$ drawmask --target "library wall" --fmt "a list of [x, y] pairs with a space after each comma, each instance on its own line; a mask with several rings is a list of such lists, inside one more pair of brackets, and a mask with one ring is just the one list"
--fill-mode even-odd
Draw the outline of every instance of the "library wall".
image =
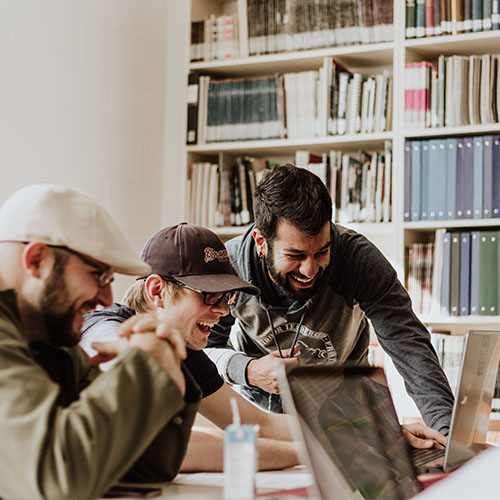
[[[138, 252], [148, 236], [162, 225], [162, 184], [164, 161], [165, 46], [166, 4], [161, 0], [138, 2], [133, 0], [105, 1], [26, 0], [2, 2], [0, 8], [0, 59], [2, 63], [2, 78], [0, 84], [0, 158], [2, 181], [0, 185], [0, 203], [12, 192], [29, 183], [58, 183], [78, 188], [99, 200], [111, 213]], [[117, 277], [115, 295], [119, 298], [130, 279]]]

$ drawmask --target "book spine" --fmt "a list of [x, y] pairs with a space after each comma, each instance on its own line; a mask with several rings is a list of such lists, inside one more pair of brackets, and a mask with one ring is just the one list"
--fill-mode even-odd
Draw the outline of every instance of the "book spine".
[[412, 141], [407, 141], [405, 145], [405, 164], [404, 191], [404, 221], [411, 221], [411, 171], [412, 167], [411, 163], [411, 159]]
[[459, 316], [460, 296], [460, 233], [454, 231], [451, 235], [450, 278], [450, 316]]
[[471, 232], [462, 232], [460, 235], [460, 291], [459, 316], [470, 315], [470, 271], [471, 259]]
[[492, 8], [491, 6], [492, 11], [491, 14], [492, 30], [499, 30], [500, 28], [500, 0], [492, 0]]
[[473, 151], [473, 218], [482, 218], [483, 214], [483, 190], [484, 192], [483, 179], [484, 168], [483, 161], [483, 136], [472, 137]]
[[446, 176], [446, 218], [451, 220], [456, 218], [456, 187], [457, 165], [457, 157], [458, 153], [457, 140], [456, 138], [450, 138], [446, 140], [447, 149]]
[[482, 213], [483, 218], [488, 218], [492, 217], [492, 205], [493, 183], [493, 160], [492, 156], [493, 150], [493, 136], [489, 135], [483, 137], [483, 209]]
[[416, 221], [421, 219], [421, 206], [420, 202], [421, 198], [421, 172], [422, 164], [421, 145], [422, 141], [415, 140], [417, 141], [412, 141], [411, 162], [411, 220]]
[[470, 314], [475, 315], [479, 314], [479, 301], [480, 279], [479, 262], [480, 256], [479, 251], [480, 231], [472, 231], [470, 239], [471, 244], [470, 253]]
[[445, 232], [443, 238], [443, 254], [441, 286], [441, 295], [440, 299], [441, 305], [441, 314], [446, 316], [450, 316], [450, 277], [451, 249], [451, 233]]
[[194, 73], [190, 73], [188, 76], [187, 101], [187, 131], [186, 144], [197, 144], [198, 127], [199, 85], [200, 78], [198, 74]]
[[415, 15], [416, 19], [415, 24], [416, 28], [415, 29], [415, 37], [420, 38], [425, 37], [425, 0], [416, 0], [416, 11]]
[[415, 38], [416, 34], [416, 5], [415, 0], [407, 0], [406, 5], [406, 27], [405, 32], [406, 38]]

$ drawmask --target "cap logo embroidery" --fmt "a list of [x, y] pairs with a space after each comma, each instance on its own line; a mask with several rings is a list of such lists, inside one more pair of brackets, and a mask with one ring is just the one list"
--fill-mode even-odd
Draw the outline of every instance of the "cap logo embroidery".
[[228, 261], [229, 257], [226, 249], [219, 250], [217, 251], [210, 247], [206, 247], [204, 250], [205, 257], [204, 259], [205, 263], [207, 263], [216, 259], [220, 262], [223, 262]]

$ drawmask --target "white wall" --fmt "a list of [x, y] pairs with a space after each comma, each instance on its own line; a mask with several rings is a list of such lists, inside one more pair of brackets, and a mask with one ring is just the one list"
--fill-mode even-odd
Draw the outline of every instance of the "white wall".
[[[165, 105], [167, 0], [0, 0], [0, 204], [10, 193], [27, 184], [43, 182], [65, 184], [78, 188], [99, 200], [111, 213], [138, 252], [149, 235], [161, 227], [165, 220], [163, 216]], [[118, 278], [115, 293], [119, 296], [131, 278]]]

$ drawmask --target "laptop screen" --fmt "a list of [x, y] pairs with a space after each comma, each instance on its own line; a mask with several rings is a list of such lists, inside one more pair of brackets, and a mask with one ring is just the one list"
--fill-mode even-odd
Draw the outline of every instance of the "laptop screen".
[[471, 331], [467, 333], [460, 371], [459, 384], [453, 413], [448, 445], [445, 460], [445, 470], [452, 470], [471, 458], [484, 448], [488, 430], [492, 399], [495, 387], [500, 356], [500, 331]]
[[[357, 366], [298, 366], [287, 373], [289, 396], [284, 395], [286, 409], [288, 396], [291, 398], [305, 435], [312, 435], [321, 446], [336, 470], [340, 471], [353, 492], [363, 498], [410, 498], [421, 490], [408, 454], [408, 448], [396, 416], [383, 371], [377, 368]], [[336, 492], [331, 490], [331, 482], [325, 487], [324, 470], [321, 474], [314, 473], [321, 496], [325, 498], [336, 498]], [[305, 440], [309, 455], [317, 454], [317, 450]], [[312, 455], [309, 460], [313, 465], [318, 462]]]

